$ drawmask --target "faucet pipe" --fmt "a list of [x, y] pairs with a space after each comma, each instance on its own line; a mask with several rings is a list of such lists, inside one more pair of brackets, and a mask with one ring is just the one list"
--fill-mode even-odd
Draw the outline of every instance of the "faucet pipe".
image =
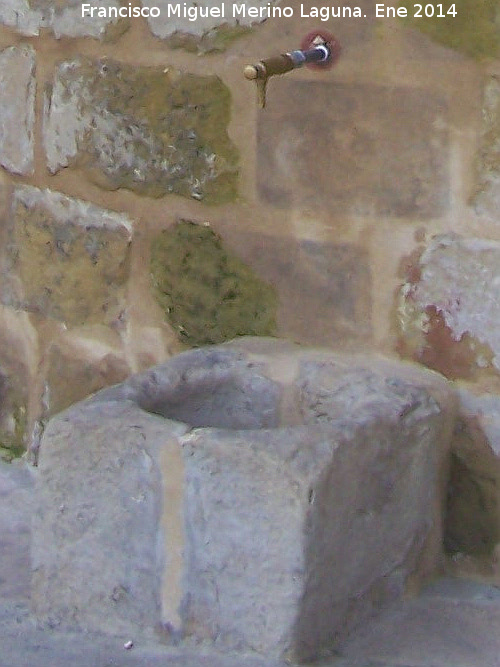
[[247, 65], [244, 69], [244, 75], [248, 80], [266, 79], [274, 75], [283, 74], [307, 64], [313, 63], [317, 64], [322, 63], [327, 64], [331, 57], [331, 51], [327, 44], [320, 44], [313, 48], [305, 50], [297, 50], [276, 56], [263, 60], [256, 64], [252, 65]]
[[259, 106], [264, 109], [266, 102], [266, 89], [269, 78], [275, 75], [284, 74], [305, 65], [311, 69], [322, 70], [329, 70], [339, 57], [341, 49], [340, 44], [333, 35], [322, 29], [309, 32], [302, 41], [300, 49], [269, 58], [252, 65], [247, 65], [242, 72], [247, 79], [255, 81], [258, 97]]

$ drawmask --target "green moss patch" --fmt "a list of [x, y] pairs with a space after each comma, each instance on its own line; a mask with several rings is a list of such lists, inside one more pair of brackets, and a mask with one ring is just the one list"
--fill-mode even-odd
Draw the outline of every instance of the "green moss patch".
[[198, 346], [218, 343], [243, 335], [274, 335], [276, 328], [276, 317], [277, 299], [274, 289], [256, 276], [248, 266], [224, 248], [221, 238], [207, 226], [201, 226], [188, 221], [181, 221], [172, 228], [164, 231], [152, 242], [151, 275], [156, 297], [165, 312], [166, 318], [178, 334], [180, 339], [190, 346]]
[[405, 21], [428, 35], [440, 44], [456, 50], [468, 56], [479, 59], [490, 58], [496, 58], [500, 56], [500, 0], [458, 0], [454, 4], [457, 13], [455, 17], [446, 13], [453, 3], [449, 2], [442, 3], [442, 12], [446, 15], [443, 19], [437, 16], [439, 4], [434, 3], [434, 17], [425, 16], [426, 1], [422, 3], [422, 18], [415, 17], [414, 0], [401, 0], [399, 5], [407, 8], [409, 17]]

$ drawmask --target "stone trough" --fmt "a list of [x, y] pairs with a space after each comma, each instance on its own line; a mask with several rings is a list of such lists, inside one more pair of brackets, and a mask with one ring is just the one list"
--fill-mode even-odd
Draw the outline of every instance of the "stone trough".
[[68, 409], [48, 422], [40, 448], [33, 544], [33, 606], [39, 621], [45, 624], [127, 634], [160, 629], [173, 639], [187, 637], [229, 648], [300, 660], [315, 658], [339, 646], [355, 625], [437, 569], [441, 562], [443, 494], [455, 405], [453, 392], [441, 376], [412, 366], [365, 355], [347, 355], [299, 347], [280, 340], [243, 338], [228, 344], [188, 351]]

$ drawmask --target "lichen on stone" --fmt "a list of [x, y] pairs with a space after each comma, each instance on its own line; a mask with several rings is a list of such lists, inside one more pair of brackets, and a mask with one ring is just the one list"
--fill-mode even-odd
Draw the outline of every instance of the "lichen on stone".
[[276, 326], [275, 322], [277, 298], [273, 288], [256, 276], [248, 266], [225, 249], [221, 238], [209, 227], [182, 220], [171, 228], [164, 231], [152, 241], [151, 275], [155, 296], [165, 312], [165, 316], [182, 341], [191, 346], [198, 346], [222, 342], [243, 335], [274, 335]]
[[49, 168], [53, 173], [66, 166], [77, 166], [85, 170], [90, 179], [109, 189], [126, 188], [148, 196], [158, 197], [173, 193], [212, 203], [228, 202], [236, 197], [238, 174], [238, 152], [227, 133], [230, 114], [230, 92], [218, 76], [199, 76], [188, 73], [184, 74], [167, 67], [132, 67], [109, 60], [97, 61], [82, 58], [59, 65], [53, 86], [47, 90], [44, 136]]
[[[500, 0], [459, 0], [454, 3], [446, 3], [442, 4], [443, 17], [438, 16], [440, 4], [432, 4], [434, 16], [428, 17], [425, 13], [425, 8], [428, 3], [422, 3], [421, 17], [415, 17], [415, 4], [413, 0], [401, 0], [398, 5], [404, 7], [408, 10], [408, 18], [404, 19], [408, 24], [419, 29], [439, 43], [476, 59], [495, 58], [500, 55]], [[456, 16], [447, 13], [452, 6], [456, 9]]]

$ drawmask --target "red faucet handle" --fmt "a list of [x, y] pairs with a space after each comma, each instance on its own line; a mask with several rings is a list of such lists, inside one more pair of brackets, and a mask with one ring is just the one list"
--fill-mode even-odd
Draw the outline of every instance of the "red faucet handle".
[[300, 46], [300, 47], [303, 52], [318, 46], [320, 44], [324, 44], [330, 50], [330, 57], [326, 62], [308, 63], [306, 65], [309, 69], [324, 70], [332, 68], [339, 58], [341, 51], [341, 47], [340, 42], [336, 39], [334, 35], [327, 31], [320, 28], [309, 32], [303, 39]]

